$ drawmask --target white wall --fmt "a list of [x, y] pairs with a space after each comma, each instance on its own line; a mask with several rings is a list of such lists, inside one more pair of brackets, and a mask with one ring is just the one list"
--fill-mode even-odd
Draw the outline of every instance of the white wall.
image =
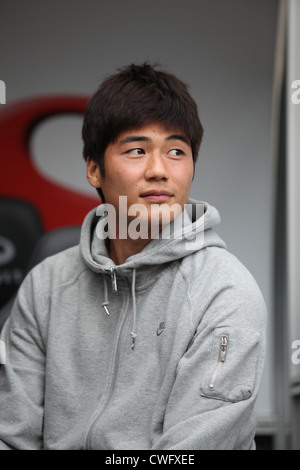
[[[272, 215], [270, 131], [273, 70], [277, 7], [277, 0], [154, 0], [148, 2], [137, 0], [25, 0], [1, 0], [0, 5], [0, 79], [6, 82], [6, 100], [8, 104], [24, 97], [58, 93], [92, 94], [104, 76], [121, 66], [134, 61], [157, 61], [188, 83], [198, 105], [205, 132], [192, 192], [193, 197], [208, 201], [219, 209], [222, 219], [219, 233], [226, 240], [229, 250], [235, 253], [254, 275], [264, 295], [270, 313], [269, 330], [269, 346], [263, 384], [259, 400], [260, 421], [272, 417], [274, 410], [273, 382], [275, 366], [272, 359], [272, 227]], [[80, 121], [76, 118], [64, 122], [60, 119], [41, 126], [35, 137], [32, 147], [37, 164], [52, 177], [88, 191], [81, 154]]]

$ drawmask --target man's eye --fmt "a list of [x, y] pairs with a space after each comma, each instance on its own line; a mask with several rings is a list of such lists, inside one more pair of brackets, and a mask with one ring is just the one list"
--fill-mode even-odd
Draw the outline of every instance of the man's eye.
[[143, 149], [141, 148], [137, 148], [133, 149], [129, 149], [131, 150], [127, 151], [127, 154], [132, 155], [141, 155], [145, 153]]
[[173, 156], [178, 156], [183, 155], [183, 151], [179, 149], [173, 149], [168, 152], [168, 153]]

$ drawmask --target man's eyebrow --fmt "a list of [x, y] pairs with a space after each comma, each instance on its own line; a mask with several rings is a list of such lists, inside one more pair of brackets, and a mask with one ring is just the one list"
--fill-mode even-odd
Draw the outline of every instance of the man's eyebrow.
[[120, 144], [124, 144], [132, 142], [148, 141], [152, 140], [150, 138], [143, 136], [130, 136], [126, 137], [119, 142]]
[[166, 140], [180, 140], [187, 144], [188, 145], [190, 145], [190, 143], [188, 139], [184, 136], [180, 134], [174, 134], [169, 136], [168, 136]]
[[[138, 136], [128, 136], [123, 139], [118, 143], [122, 144], [120, 145], [132, 142], [149, 142], [152, 140], [148, 137], [144, 136], [140, 136], [136, 135]], [[190, 143], [188, 139], [184, 136], [180, 134], [172, 134], [166, 138], [167, 141], [172, 140], [180, 140], [187, 144], [188, 145], [190, 145]]]

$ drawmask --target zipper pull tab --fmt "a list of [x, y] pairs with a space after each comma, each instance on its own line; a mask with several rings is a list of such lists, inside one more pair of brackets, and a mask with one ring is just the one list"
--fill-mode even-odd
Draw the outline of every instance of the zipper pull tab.
[[116, 273], [114, 267], [112, 267], [110, 268], [111, 276], [112, 289], [115, 293], [117, 290], [117, 286]]
[[224, 334], [221, 338], [220, 350], [219, 359], [221, 362], [225, 362], [226, 355], [227, 351], [227, 344], [228, 340], [226, 336]]

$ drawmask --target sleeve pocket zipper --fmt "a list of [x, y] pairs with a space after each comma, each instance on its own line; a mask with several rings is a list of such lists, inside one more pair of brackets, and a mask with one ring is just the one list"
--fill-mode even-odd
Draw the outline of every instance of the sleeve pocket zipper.
[[223, 326], [217, 327], [211, 333], [213, 336], [207, 345], [207, 358], [200, 386], [200, 395], [206, 398], [215, 399], [233, 403], [248, 399], [252, 396], [257, 384], [257, 363], [261, 349], [261, 336], [259, 332], [251, 328], [243, 328], [228, 326]]
[[210, 390], [214, 390], [217, 381], [224, 364], [226, 358], [228, 346], [228, 336], [224, 335], [222, 335], [220, 339], [219, 352], [218, 361], [216, 366], [211, 376], [210, 377], [208, 387]]

